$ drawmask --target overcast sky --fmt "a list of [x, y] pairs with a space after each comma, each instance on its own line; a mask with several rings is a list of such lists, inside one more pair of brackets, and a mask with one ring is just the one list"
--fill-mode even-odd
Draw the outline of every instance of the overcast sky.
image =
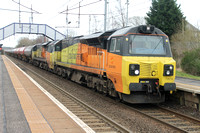
[[[81, 8], [81, 14], [87, 14], [91, 13], [95, 14], [104, 14], [104, 0], [20, 0], [21, 4], [22, 4], [30, 8], [31, 6], [36, 11], [40, 12], [42, 14], [33, 14], [33, 22], [40, 24], [47, 24], [53, 28], [61, 26], [66, 26], [66, 14], [59, 14], [59, 12], [66, 10], [68, 5], [69, 9], [73, 8], [78, 7], [80, 1], [81, 6], [89, 3], [96, 2], [96, 3]], [[19, 22], [19, 13], [13, 11], [1, 10], [4, 9], [19, 10], [19, 5], [11, 0], [0, 0], [0, 28], [5, 27], [5, 26], [14, 22]], [[177, 3], [181, 5], [181, 9], [184, 14], [189, 22], [198, 28], [200, 25], [200, 14], [199, 16], [200, 9], [199, 4], [200, 6], [200, 0], [177, 0]], [[151, 0], [129, 0], [129, 17], [135, 16], [139, 16], [144, 17], [149, 10], [151, 4]], [[75, 35], [85, 35], [89, 34], [89, 15], [82, 15], [80, 19], [80, 28], [72, 28]], [[9, 46], [14, 47], [17, 43], [20, 37], [26, 37], [33, 38], [36, 36], [30, 35], [16, 35], [3, 40], [5, 41], [0, 41], [5, 46]], [[91, 16], [91, 26], [90, 30], [92, 31], [92, 27], [94, 27], [96, 19], [96, 24], [98, 24], [97, 28], [103, 30], [103, 19], [104, 19], [103, 15], [99, 15], [97, 16]], [[67, 19], [71, 22], [68, 27], [78, 27], [78, 16], [69, 14]], [[31, 14], [21, 12], [21, 22], [25, 23], [29, 23], [31, 19]], [[116, 4], [118, 0], [108, 0], [109, 4], [108, 7], [108, 11], [112, 11], [116, 8]], [[59, 31], [66, 34], [67, 31], [66, 28], [55, 28]], [[78, 9], [69, 11], [69, 13], [73, 13], [78, 14]], [[111, 19], [113, 14], [108, 14], [108, 21], [112, 21]], [[21, 11], [31, 11], [25, 8], [21, 6]], [[125, 6], [126, 0], [121, 0], [122, 6]], [[13, 1], [19, 2], [19, 0], [15, 0]], [[114, 17], [119, 17], [115, 15]]]

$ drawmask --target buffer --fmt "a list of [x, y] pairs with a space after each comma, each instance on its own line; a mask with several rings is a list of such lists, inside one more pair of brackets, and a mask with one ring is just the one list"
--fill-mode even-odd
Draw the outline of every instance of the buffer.
[[40, 34], [45, 36], [53, 40], [60, 40], [66, 38], [66, 36], [53, 28], [45, 24], [40, 24], [24, 23], [13, 23], [11, 24], [6, 26], [0, 29], [0, 41], [5, 39], [6, 38], [16, 34]]

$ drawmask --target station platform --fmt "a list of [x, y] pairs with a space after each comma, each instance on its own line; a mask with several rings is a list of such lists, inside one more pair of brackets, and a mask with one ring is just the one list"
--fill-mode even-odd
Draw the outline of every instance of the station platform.
[[188, 79], [189, 78], [176, 77], [176, 78], [175, 80], [177, 89], [180, 90], [193, 93], [194, 94], [200, 94], [200, 80]]
[[90, 133], [94, 132], [93, 130], [66, 108], [50, 94], [47, 92], [25, 73], [8, 59], [6, 56], [0, 55], [0, 132], [5, 133], [12, 133], [16, 132], [23, 133], [27, 133], [31, 132], [36, 133], [79, 133], [89, 132]]
[[188, 107], [194, 108], [200, 111], [200, 81], [198, 80], [191, 79], [179, 77], [176, 77], [175, 81], [176, 85], [176, 91], [177, 92], [173, 93], [173, 97], [182, 105], [184, 105]]

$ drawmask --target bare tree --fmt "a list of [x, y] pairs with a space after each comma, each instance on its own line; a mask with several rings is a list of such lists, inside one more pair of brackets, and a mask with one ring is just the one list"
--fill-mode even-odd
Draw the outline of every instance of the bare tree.
[[107, 21], [111, 23], [107, 24], [112, 26], [109, 27], [108, 25], [108, 29], [116, 29], [121, 28], [126, 26], [125, 15], [126, 15], [125, 10], [125, 6], [121, 6], [124, 4], [121, 4], [121, 0], [116, 0], [116, 5], [114, 6], [115, 8], [110, 10], [109, 15], [110, 13], [110, 17], [108, 18], [109, 20]]
[[104, 30], [102, 28], [103, 26], [101, 21], [97, 19], [99, 18], [97, 16], [93, 16], [93, 17], [92, 21], [93, 19], [91, 33], [93, 33], [98, 32]]
[[187, 22], [186, 23], [185, 29], [173, 35], [172, 34], [171, 41], [171, 45], [173, 54], [177, 62], [177, 67], [180, 67], [181, 59], [183, 58], [184, 54], [184, 52], [192, 50], [199, 48], [200, 48], [200, 30], [197, 28], [193, 26]]
[[118, 18], [120, 18], [118, 22], [121, 27], [125, 27], [126, 24], [125, 19], [125, 8], [123, 5], [122, 7], [121, 0], [119, 0], [119, 3], [117, 4], [119, 4], [116, 8], [118, 12], [120, 17]]
[[[117, 2], [114, 10], [111, 10], [111, 13], [109, 13], [113, 15], [108, 19], [111, 19], [110, 23], [111, 22], [110, 26], [111, 24], [112, 29], [117, 28], [121, 28], [126, 26], [126, 8], [125, 4], [123, 4], [122, 5], [121, 0], [117, 0]], [[134, 16], [132, 17], [130, 17], [128, 23], [128, 25], [133, 26], [143, 25], [147, 23], [146, 22], [144, 18], [145, 17]]]
[[28, 37], [24, 37], [19, 39], [18, 44], [16, 47], [20, 47], [34, 45], [35, 44], [42, 43], [47, 41], [49, 40], [45, 37], [43, 36], [39, 36], [35, 39], [29, 39]]
[[129, 18], [129, 25], [134, 26], [145, 25], [146, 23], [145, 18], [143, 17], [138, 16], [134, 16], [134, 17]]
[[32, 40], [31, 40], [27, 37], [22, 37], [24, 38], [20, 38], [18, 42], [18, 45], [16, 46], [17, 48], [20, 47], [32, 45]]

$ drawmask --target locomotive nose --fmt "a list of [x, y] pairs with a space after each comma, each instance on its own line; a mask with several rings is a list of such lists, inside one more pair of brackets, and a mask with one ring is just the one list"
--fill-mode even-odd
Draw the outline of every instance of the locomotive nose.
[[158, 76], [159, 72], [158, 74], [158, 67], [159, 67], [157, 62], [141, 62], [140, 64], [141, 72], [141, 76], [148, 77], [154, 77]]

